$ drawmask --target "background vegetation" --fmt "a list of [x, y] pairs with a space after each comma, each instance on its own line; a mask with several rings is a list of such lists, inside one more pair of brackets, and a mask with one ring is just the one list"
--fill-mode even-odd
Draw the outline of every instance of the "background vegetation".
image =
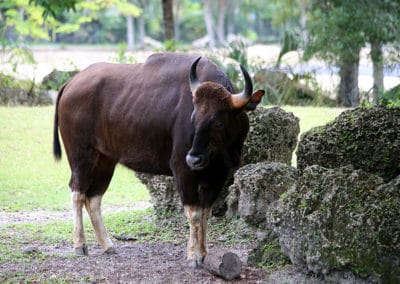
[[[400, 3], [396, 0], [367, 0], [357, 1], [335, 0], [274, 0], [266, 1], [244, 0], [233, 1], [223, 0], [214, 1], [208, 0], [93, 0], [89, 1], [77, 0], [5, 0], [0, 3], [0, 39], [3, 52], [0, 61], [11, 61], [15, 66], [22, 62], [35, 62], [28, 48], [33, 44], [57, 44], [63, 46], [70, 44], [90, 44], [98, 46], [123, 44], [121, 50], [193, 50], [193, 48], [206, 48], [214, 53], [216, 48], [242, 44], [246, 47], [253, 44], [281, 43], [281, 51], [275, 67], [261, 62], [246, 62], [247, 67], [274, 69], [293, 76], [316, 77], [312, 72], [306, 71], [291, 73], [291, 70], [279, 68], [282, 57], [287, 53], [296, 50], [302, 60], [323, 60], [339, 77], [339, 87], [333, 97], [338, 105], [348, 107], [357, 106], [361, 103], [368, 104], [386, 103], [384, 82], [385, 70], [399, 68], [400, 18]], [[360, 93], [358, 86], [359, 67], [362, 49], [368, 47], [368, 59], [372, 62], [373, 76], [373, 87], [367, 93]], [[400, 101], [400, 94], [395, 92], [394, 101], [390, 96], [390, 102], [396, 104]], [[269, 86], [281, 96], [287, 96], [273, 85]], [[246, 57], [242, 54], [239, 58], [231, 57], [239, 62]], [[275, 103], [285, 103], [285, 100], [279, 99]], [[292, 94], [298, 93], [296, 89]]]

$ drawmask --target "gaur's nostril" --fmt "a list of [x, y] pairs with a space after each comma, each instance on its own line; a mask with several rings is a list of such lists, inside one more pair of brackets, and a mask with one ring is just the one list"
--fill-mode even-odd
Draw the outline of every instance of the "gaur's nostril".
[[195, 165], [200, 163], [201, 162], [201, 158], [199, 156], [187, 155], [186, 158], [187, 163], [190, 165]]
[[204, 155], [195, 155], [187, 154], [186, 157], [186, 162], [189, 167], [193, 169], [199, 169], [204, 167], [205, 165], [204, 166], [205, 159]]

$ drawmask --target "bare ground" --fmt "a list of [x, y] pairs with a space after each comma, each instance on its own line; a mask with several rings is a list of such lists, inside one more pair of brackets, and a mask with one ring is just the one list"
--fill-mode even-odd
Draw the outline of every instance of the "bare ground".
[[[136, 242], [132, 241], [118, 241], [114, 239], [118, 254], [108, 255], [103, 253], [97, 245], [89, 244], [89, 256], [76, 256], [72, 254], [72, 242], [64, 242], [56, 244], [34, 243], [28, 240], [20, 250], [30, 250], [23, 259], [16, 259], [11, 262], [0, 262], [0, 282], [11, 283], [125, 283], [227, 283], [224, 280], [215, 276], [205, 269], [195, 269], [189, 268], [186, 262], [186, 244]], [[244, 264], [240, 278], [229, 282], [238, 283], [267, 283], [267, 272], [259, 268], [251, 267], [246, 264], [249, 251], [253, 248], [254, 244], [227, 246], [219, 242], [209, 243], [209, 255], [223, 251], [230, 251], [236, 253]], [[40, 223], [70, 219], [69, 212], [58, 212], [38, 211], [36, 212], [24, 212], [12, 213], [0, 212], [0, 230], [4, 225], [30, 223]], [[147, 204], [139, 204], [142, 209]]]
[[[31, 256], [31, 261], [27, 262], [9, 263], [0, 264], [1, 281], [22, 282], [27, 280], [31, 282], [56, 282], [62, 280], [66, 282], [83, 283], [227, 283], [223, 279], [216, 277], [204, 269], [194, 269], [187, 267], [185, 259], [185, 248], [183, 244], [177, 245], [169, 243], [159, 243], [155, 244], [143, 243], [128, 243], [116, 242], [118, 254], [110, 255], [103, 254], [98, 247], [90, 247], [90, 256], [72, 257], [68, 249], [71, 244], [64, 244], [54, 247], [42, 245], [36, 247], [40, 252]], [[258, 268], [246, 266], [242, 269], [241, 278], [230, 282], [237, 283], [260, 283], [265, 282], [266, 272]], [[228, 250], [239, 255], [242, 261], [246, 262], [248, 247], [236, 247]], [[226, 248], [214, 247], [208, 252], [212, 254]], [[45, 253], [53, 256], [41, 260], [40, 253]]]

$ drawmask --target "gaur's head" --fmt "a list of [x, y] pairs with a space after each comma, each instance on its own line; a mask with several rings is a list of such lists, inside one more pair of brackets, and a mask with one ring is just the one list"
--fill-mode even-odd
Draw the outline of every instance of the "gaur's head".
[[240, 66], [245, 81], [245, 85], [243, 91], [237, 94], [233, 94], [220, 84], [212, 82], [199, 82], [196, 73], [196, 67], [201, 58], [200, 56], [192, 64], [190, 68], [189, 77], [190, 86], [193, 97], [194, 110], [190, 118], [195, 129], [192, 146], [186, 156], [186, 164], [193, 170], [201, 170], [208, 166], [210, 159], [219, 154], [223, 154], [227, 147], [231, 145], [240, 125], [237, 125], [238, 117], [246, 108], [250, 109], [254, 109], [261, 99], [264, 94], [264, 90], [259, 90], [253, 93], [252, 83], [249, 75], [245, 68], [241, 65]]

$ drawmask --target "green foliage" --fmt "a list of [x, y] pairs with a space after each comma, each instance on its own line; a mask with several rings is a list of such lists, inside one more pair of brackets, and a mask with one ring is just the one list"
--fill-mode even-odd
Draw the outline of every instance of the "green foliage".
[[135, 63], [137, 62], [135, 58], [132, 56], [127, 54], [127, 44], [125, 43], [121, 43], [119, 44], [118, 44], [116, 53], [115, 57], [113, 57], [112, 56], [111, 61], [118, 63]]
[[249, 68], [247, 52], [247, 48], [242, 40], [236, 40], [238, 41], [234, 41], [229, 44], [228, 49], [227, 57], [235, 60], [246, 68]]
[[258, 266], [268, 270], [280, 268], [287, 265], [291, 265], [290, 259], [281, 251], [281, 247], [278, 238], [271, 232], [267, 231], [266, 237], [262, 240], [254, 250], [250, 252], [248, 260], [249, 264]]
[[338, 1], [313, 0], [313, 6], [314, 8], [310, 19], [308, 22], [309, 40], [305, 51], [304, 58], [309, 60], [314, 53], [323, 59], [335, 64], [353, 63], [358, 60], [360, 50], [365, 44], [365, 40], [364, 35], [361, 30], [363, 16], [360, 11], [358, 2], [354, 1], [336, 0]]
[[283, 40], [282, 40], [281, 44], [281, 48], [277, 61], [276, 66], [279, 67], [282, 58], [286, 53], [297, 50], [299, 46], [299, 40], [297, 37], [293, 32], [285, 31]]
[[82, 0], [29, 0], [29, 4], [30, 4], [34, 3], [36, 6], [40, 6], [44, 8], [42, 13], [44, 18], [46, 18], [51, 15], [51, 16], [55, 17], [60, 15], [63, 11], [68, 10], [66, 11], [71, 10], [76, 11], [75, 7], [77, 3]]
[[312, 0], [312, 12], [308, 23], [309, 39], [304, 56], [307, 60], [313, 55], [317, 55], [324, 59], [336, 64], [349, 63], [353, 63], [358, 58], [359, 50], [369, 42], [376, 42], [383, 43], [394, 42], [400, 40], [400, 35], [397, 28], [400, 24], [400, 3], [395, 0], [376, 1], [372, 0], [355, 1], [339, 0], [330, 1], [326, 0]]
[[400, 107], [400, 85], [397, 85], [383, 94], [379, 99], [379, 104], [384, 106], [393, 107]]
[[250, 64], [248, 59], [247, 52], [247, 47], [243, 41], [239, 40], [231, 42], [227, 48], [223, 52], [224, 61], [219, 60], [216, 56], [212, 55], [209, 56], [213, 62], [223, 69], [231, 80], [235, 91], [242, 90], [244, 86], [244, 82], [241, 76], [241, 72], [239, 64], [243, 65], [250, 74], [254, 73], [255, 69], [259, 68], [259, 66]]
[[174, 39], [168, 39], [170, 40], [166, 40], [164, 43], [165, 50], [168, 51], [172, 52], [176, 51], [176, 44]]

